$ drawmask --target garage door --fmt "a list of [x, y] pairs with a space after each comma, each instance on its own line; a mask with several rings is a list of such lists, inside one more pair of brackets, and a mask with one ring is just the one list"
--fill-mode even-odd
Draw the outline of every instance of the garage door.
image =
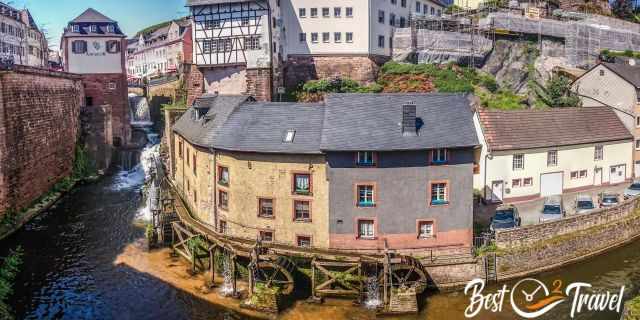
[[541, 191], [541, 196], [543, 197], [562, 194], [563, 190], [563, 175], [562, 171], [557, 173], [550, 173], [541, 175], [540, 185]]

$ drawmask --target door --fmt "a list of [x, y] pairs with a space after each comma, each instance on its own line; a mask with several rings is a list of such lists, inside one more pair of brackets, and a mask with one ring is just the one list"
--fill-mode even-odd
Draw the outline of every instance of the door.
[[540, 191], [541, 197], [545, 197], [553, 195], [559, 195], [563, 193], [563, 172], [557, 172], [555, 173], [549, 173], [541, 175], [540, 184]]
[[602, 183], [602, 168], [600, 167], [596, 167], [594, 170], [594, 185], [601, 185]]
[[503, 198], [504, 186], [504, 185], [503, 181], [494, 181], [492, 182], [491, 195], [490, 200], [493, 202], [501, 202]]
[[635, 177], [640, 177], [640, 161], [636, 161], [634, 167]]
[[626, 165], [618, 165], [616, 166], [611, 166], [610, 173], [610, 183], [612, 184], [616, 184], [624, 182], [626, 178]]

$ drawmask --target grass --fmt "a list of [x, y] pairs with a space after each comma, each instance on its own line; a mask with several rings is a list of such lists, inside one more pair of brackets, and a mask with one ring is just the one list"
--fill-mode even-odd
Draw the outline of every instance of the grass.
[[625, 307], [626, 305], [627, 314], [625, 320], [640, 320], [640, 296], [638, 296], [626, 302]]

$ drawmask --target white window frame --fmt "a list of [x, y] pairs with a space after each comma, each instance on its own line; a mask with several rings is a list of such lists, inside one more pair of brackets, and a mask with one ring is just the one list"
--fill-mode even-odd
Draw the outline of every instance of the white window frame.
[[358, 237], [358, 238], [365, 239], [371, 239], [375, 238], [375, 221], [372, 219], [361, 219], [357, 221]]
[[547, 153], [547, 167], [556, 167], [558, 164], [558, 151], [556, 150], [549, 150]]
[[635, 140], [635, 150], [640, 150], [640, 139], [636, 139], [638, 140]]
[[310, 8], [310, 17], [313, 18], [317, 18], [318, 16], [318, 8]]
[[345, 35], [345, 41], [348, 43], [353, 43], [353, 32], [346, 32]]
[[331, 16], [331, 12], [329, 7], [322, 7], [322, 17], [325, 18], [330, 18]]
[[515, 154], [513, 155], [512, 164], [512, 169], [513, 171], [520, 170], [524, 170], [524, 154]]
[[299, 18], [306, 18], [306, 8], [299, 8], [298, 12]]
[[331, 36], [330, 32], [323, 32], [322, 35], [323, 39], [322, 37], [322, 42], [325, 43], [329, 43], [330, 41]]
[[353, 7], [346, 7], [345, 10], [345, 16], [348, 18], [353, 18]]
[[316, 32], [312, 32], [311, 35], [311, 42], [314, 43], [318, 43], [318, 33]]
[[432, 152], [432, 162], [435, 163], [446, 163], [448, 160], [448, 150], [443, 148], [439, 149], [434, 149]]
[[342, 8], [340, 7], [334, 7], [334, 17], [337, 18], [341, 18], [342, 12]]
[[342, 36], [341, 38], [342, 33], [340, 32], [334, 32], [334, 42], [337, 43], [341, 43], [342, 41]]
[[[418, 224], [418, 237], [422, 239], [428, 238], [432, 238], [434, 235], [434, 222], [432, 221], [419, 221]], [[422, 227], [425, 226], [425, 228]]]
[[599, 161], [604, 159], [604, 146], [602, 145], [597, 145], [595, 146], [594, 155], [594, 161]]
[[306, 42], [306, 33], [299, 33], [299, 42]]

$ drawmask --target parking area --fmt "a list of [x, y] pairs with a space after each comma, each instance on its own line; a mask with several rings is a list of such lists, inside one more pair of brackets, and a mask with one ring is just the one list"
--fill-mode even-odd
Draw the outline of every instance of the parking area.
[[[584, 191], [567, 193], [562, 195], [564, 205], [567, 215], [571, 215], [575, 214], [575, 210], [574, 206], [577, 195], [590, 195], [597, 207], [598, 195], [603, 192], [610, 192], [622, 195], [623, 191], [630, 185], [628, 183], [619, 185], [592, 189]], [[539, 223], [542, 208], [544, 203], [544, 199], [537, 199], [531, 201], [521, 202], [513, 204], [519, 211], [523, 226]], [[474, 223], [477, 229], [486, 229], [490, 225], [490, 220], [494, 213], [497, 205], [491, 204], [486, 205], [481, 203], [476, 203], [474, 207]]]

